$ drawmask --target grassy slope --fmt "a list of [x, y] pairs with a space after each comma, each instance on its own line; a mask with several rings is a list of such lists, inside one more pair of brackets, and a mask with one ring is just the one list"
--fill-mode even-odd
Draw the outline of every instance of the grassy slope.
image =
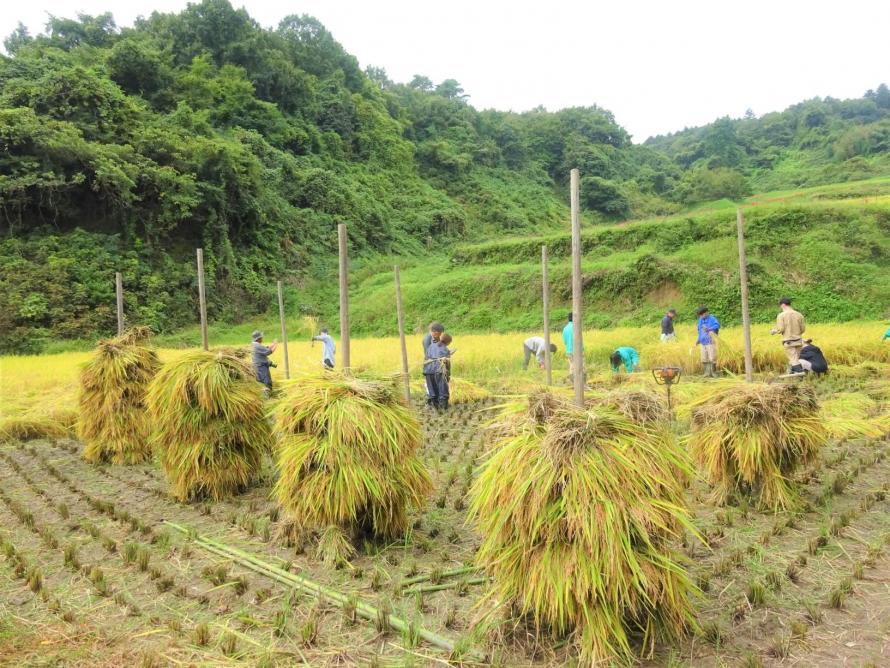
[[[890, 294], [890, 177], [800, 190], [760, 193], [742, 203], [746, 218], [753, 316], [757, 322], [772, 319], [779, 296], [790, 293], [813, 321], [842, 321], [860, 318], [879, 319], [890, 314], [885, 295]], [[728, 323], [738, 322], [738, 273], [735, 234], [735, 202], [717, 201], [679, 215], [607, 226], [587, 226], [583, 232], [586, 315], [585, 322], [595, 326], [639, 325], [657, 321], [664, 307], [675, 306], [688, 319], [697, 304], [706, 302]], [[455, 247], [450, 254], [404, 263], [402, 277], [408, 325], [415, 329], [431, 318], [444, 319], [455, 331], [532, 329], [540, 325], [540, 245], [545, 242], [550, 248], [554, 323], [569, 312], [569, 234], [565, 232], [537, 237], [512, 237]], [[352, 294], [352, 323], [356, 332], [383, 333], [394, 329], [392, 276], [388, 262], [379, 261], [358, 271]], [[319, 303], [336, 303], [333, 291]], [[330, 319], [336, 312], [322, 308], [322, 314]]]

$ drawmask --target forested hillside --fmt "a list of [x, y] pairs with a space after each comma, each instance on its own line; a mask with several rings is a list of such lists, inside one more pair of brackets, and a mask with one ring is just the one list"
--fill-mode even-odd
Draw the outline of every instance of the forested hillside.
[[756, 188], [822, 183], [889, 172], [890, 95], [884, 85], [859, 100], [816, 100], [758, 119], [728, 120], [635, 145], [609, 112], [595, 106], [551, 112], [541, 109], [519, 114], [473, 108], [457, 80], [434, 83], [420, 74], [408, 83], [391, 82], [382, 68], [362, 68], [318, 21], [306, 16], [288, 16], [273, 30], [264, 29], [225, 0], [205, 0], [178, 14], [153, 14], [130, 28], [118, 29], [110, 15], [50, 19], [44, 34], [32, 37], [22, 28], [5, 40], [7, 55], [0, 63], [0, 351], [39, 350], [47, 339], [90, 337], [110, 331], [113, 324], [113, 271], [123, 270], [130, 318], [166, 332], [195, 321], [194, 247], [205, 248], [211, 319], [236, 323], [270, 308], [275, 279], [284, 278], [292, 307], [327, 316], [336, 223], [347, 222], [356, 267], [372, 267], [386, 256], [447, 258], [455, 243], [565, 230], [567, 217], [566, 178], [570, 167], [580, 168], [585, 225], [676, 212], [699, 201], [742, 197]]

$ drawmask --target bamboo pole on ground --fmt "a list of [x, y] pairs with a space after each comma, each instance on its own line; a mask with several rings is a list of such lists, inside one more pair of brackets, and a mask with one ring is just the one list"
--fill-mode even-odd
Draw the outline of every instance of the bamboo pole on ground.
[[339, 269], [340, 311], [341, 362], [343, 368], [347, 369], [351, 367], [350, 352], [348, 298], [347, 247], [346, 224], [340, 223], [338, 227]]
[[398, 265], [394, 265], [394, 274], [397, 317], [401, 351], [402, 373], [404, 385], [404, 396], [406, 404], [410, 402], [410, 381], [408, 363], [407, 347], [404, 322], [404, 316], [400, 278], [400, 269]]
[[124, 330], [124, 316], [123, 295], [122, 276], [121, 272], [116, 272], [115, 275], [116, 303], [117, 325], [117, 332], [118, 336], [121, 336]]
[[549, 290], [548, 261], [548, 250], [546, 245], [541, 245], [542, 263], [542, 282], [543, 304], [543, 319], [545, 350], [545, 359], [546, 379], [547, 385], [552, 385], [552, 360], [550, 335]]
[[286, 325], [283, 292], [283, 285], [281, 280], [277, 280], [277, 294], [280, 320], [281, 340], [281, 344], [283, 348], [283, 354], [284, 372], [286, 380], [290, 378], [289, 363], [288, 346]]
[[197, 252], [197, 262], [198, 282], [199, 300], [200, 318], [202, 342], [202, 346], [205, 351], [209, 349], [208, 333], [207, 326], [207, 315], [205, 289], [204, 272], [203, 249], [198, 247]]
[[749, 311], [749, 298], [746, 259], [743, 216], [741, 208], [737, 208], [737, 231], [741, 296], [742, 318], [744, 341], [744, 358], [746, 382], [751, 383], [753, 379], [753, 365], [750, 316]]
[[584, 383], [585, 379], [583, 339], [581, 253], [580, 217], [579, 180], [579, 169], [571, 169], [570, 176], [570, 187], [572, 238], [572, 263], [573, 337], [573, 375], [575, 402], [578, 407], [584, 407]]
[[[355, 599], [300, 575], [294, 574], [270, 564], [251, 554], [229, 545], [203, 537], [195, 532], [167, 520], [167, 525], [191, 538], [195, 543], [211, 553], [236, 562], [245, 567], [291, 588], [295, 588], [316, 596], [323, 597], [341, 604], [354, 604], [356, 616], [378, 623], [383, 615], [387, 624], [398, 632], [416, 631], [418, 637], [434, 646], [449, 652], [454, 652], [458, 644], [448, 638], [436, 634], [392, 614], [376, 608], [362, 601]], [[468, 651], [466, 657], [472, 660], [481, 660], [485, 658], [473, 651]]]

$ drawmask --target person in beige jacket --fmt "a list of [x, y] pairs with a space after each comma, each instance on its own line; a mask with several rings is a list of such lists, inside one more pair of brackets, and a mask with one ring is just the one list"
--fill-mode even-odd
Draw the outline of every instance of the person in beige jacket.
[[799, 362], [801, 349], [804, 345], [802, 336], [805, 331], [805, 322], [802, 314], [791, 307], [791, 298], [783, 297], [779, 302], [781, 310], [776, 319], [776, 326], [769, 332], [774, 335], [779, 333], [782, 337], [782, 344], [788, 360], [788, 373], [794, 372], [794, 368]]

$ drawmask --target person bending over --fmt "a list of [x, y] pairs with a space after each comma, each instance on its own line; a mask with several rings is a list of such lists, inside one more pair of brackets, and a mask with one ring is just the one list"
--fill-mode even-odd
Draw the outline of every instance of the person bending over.
[[623, 364], [627, 373], [632, 373], [640, 370], [640, 360], [638, 352], [633, 347], [619, 347], [609, 356], [610, 364], [613, 372], [618, 373], [622, 364]]
[[[544, 368], [546, 345], [544, 338], [535, 336], [525, 340], [523, 344], [524, 356], [523, 369], [527, 370], [529, 365], [530, 359], [533, 354], [536, 358], [539, 368]], [[550, 343], [550, 352], [555, 353], [557, 349], [557, 345]]]

